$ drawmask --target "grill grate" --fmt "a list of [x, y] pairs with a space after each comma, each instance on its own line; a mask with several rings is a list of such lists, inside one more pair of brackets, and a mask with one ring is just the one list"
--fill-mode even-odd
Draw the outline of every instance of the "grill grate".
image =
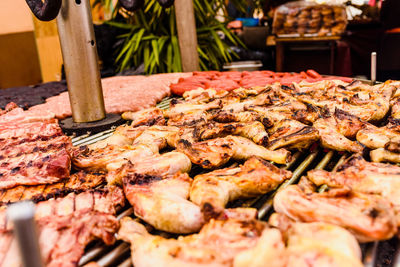
[[[318, 169], [335, 170], [348, 157], [347, 153], [340, 153], [332, 151], [327, 151], [320, 148], [315, 148], [307, 153], [295, 153], [291, 162], [286, 165], [281, 166], [281, 168], [291, 170], [293, 174], [291, 179], [285, 182], [274, 192], [265, 195], [257, 198], [244, 201], [238, 201], [231, 205], [234, 207], [254, 207], [258, 209], [258, 218], [262, 220], [267, 220], [273, 209], [272, 205], [272, 201], [276, 191], [298, 182], [302, 175], [312, 169]], [[89, 245], [84, 255], [79, 262], [79, 267], [91, 262], [95, 262], [100, 266], [110, 266], [129, 267], [133, 265], [130, 256], [130, 244], [118, 240], [113, 246], [106, 246], [100, 242]], [[396, 243], [390, 246], [394, 252], [399, 246], [396, 238], [388, 241], [363, 244], [361, 246], [363, 253], [363, 262], [365, 267], [386, 266], [400, 266], [400, 254], [391, 252], [383, 259], [377, 256], [386, 251], [389, 243]], [[72, 141], [74, 146], [91, 144], [104, 139], [112, 135], [114, 128], [94, 135], [87, 134], [77, 137], [73, 136]], [[126, 216], [133, 216], [133, 209], [129, 207], [120, 211], [117, 218], [120, 219]], [[163, 109], [168, 109], [172, 98], [167, 98], [160, 102], [157, 106]], [[322, 185], [319, 189], [321, 192], [327, 189]], [[171, 235], [162, 233], [160, 234], [168, 237]]]

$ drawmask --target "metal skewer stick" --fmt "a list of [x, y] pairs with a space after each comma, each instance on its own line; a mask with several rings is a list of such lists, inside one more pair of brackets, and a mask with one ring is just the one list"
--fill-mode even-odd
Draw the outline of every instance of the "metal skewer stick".
[[7, 213], [8, 219], [12, 222], [13, 226], [14, 235], [17, 241], [23, 266], [26, 267], [44, 267], [42, 260], [38, 240], [36, 225], [34, 219], [35, 208], [33, 202], [18, 202], [20, 203], [13, 204], [8, 207]]
[[371, 55], [371, 83], [373, 86], [376, 82], [377, 63], [377, 54], [376, 52], [372, 52]]

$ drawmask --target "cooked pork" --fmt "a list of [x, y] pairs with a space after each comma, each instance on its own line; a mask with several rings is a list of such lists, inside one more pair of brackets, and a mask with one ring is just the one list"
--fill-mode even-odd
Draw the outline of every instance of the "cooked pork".
[[[39, 233], [39, 244], [41, 249], [42, 257], [46, 266], [76, 266], [84, 252], [86, 245], [95, 239], [101, 239], [107, 244], [112, 244], [115, 240], [114, 235], [118, 228], [118, 222], [114, 215], [117, 207], [124, 204], [123, 192], [117, 188], [109, 188], [108, 190], [96, 191], [90, 191], [79, 194], [72, 193], [65, 197], [41, 202], [37, 205], [35, 219], [37, 221]], [[0, 224], [0, 240], [4, 241], [4, 247], [0, 245], [0, 262], [1, 266], [20, 266], [21, 264], [16, 241], [12, 235], [12, 225], [5, 223], [5, 209], [3, 209], [0, 216], [3, 220]]]
[[80, 192], [88, 190], [99, 186], [105, 183], [105, 174], [100, 172], [101, 173], [87, 173], [82, 171], [77, 173], [73, 174], [67, 179], [61, 182], [46, 185], [24, 186], [18, 186], [13, 188], [0, 191], [0, 203], [6, 204], [24, 200], [32, 200], [36, 202], [50, 199], [51, 198], [64, 196], [71, 192]]

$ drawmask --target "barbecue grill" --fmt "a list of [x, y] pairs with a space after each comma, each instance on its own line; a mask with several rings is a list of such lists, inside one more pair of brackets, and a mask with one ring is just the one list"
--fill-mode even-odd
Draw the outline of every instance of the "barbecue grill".
[[[293, 172], [292, 178], [284, 183], [275, 191], [254, 199], [246, 200], [239, 200], [230, 204], [230, 207], [253, 207], [258, 209], [258, 219], [267, 221], [273, 210], [272, 203], [273, 198], [277, 190], [298, 182], [301, 176], [306, 174], [308, 170], [317, 169], [322, 169], [330, 171], [335, 170], [350, 154], [327, 150], [317, 146], [313, 146], [307, 151], [295, 153], [291, 162], [285, 165], [278, 166]], [[82, 266], [90, 262], [95, 262], [100, 266], [113, 266], [128, 267], [133, 265], [130, 256], [130, 244], [118, 240], [113, 246], [106, 246], [100, 242], [95, 242], [89, 245], [79, 263]], [[361, 245], [364, 266], [369, 267], [400, 266], [400, 244], [396, 237], [387, 241], [366, 243]], [[92, 135], [89, 133], [79, 136], [72, 136], [72, 141], [75, 146], [82, 145], [88, 145], [104, 139], [112, 135], [114, 128]], [[134, 216], [132, 208], [128, 206], [118, 212], [118, 219], [128, 216]], [[167, 97], [157, 105], [159, 108], [168, 109], [170, 101], [174, 98]], [[164, 237], [175, 237], [176, 235], [163, 232], [157, 232]], [[323, 192], [326, 188], [322, 185], [319, 190]]]

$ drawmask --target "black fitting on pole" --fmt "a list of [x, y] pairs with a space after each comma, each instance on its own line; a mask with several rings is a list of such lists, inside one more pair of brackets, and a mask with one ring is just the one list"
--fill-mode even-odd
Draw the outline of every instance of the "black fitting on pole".
[[62, 0], [45, 0], [43, 3], [42, 0], [25, 0], [29, 7], [33, 13], [39, 20], [44, 21], [50, 21], [56, 18], [58, 14], [62, 4]]

